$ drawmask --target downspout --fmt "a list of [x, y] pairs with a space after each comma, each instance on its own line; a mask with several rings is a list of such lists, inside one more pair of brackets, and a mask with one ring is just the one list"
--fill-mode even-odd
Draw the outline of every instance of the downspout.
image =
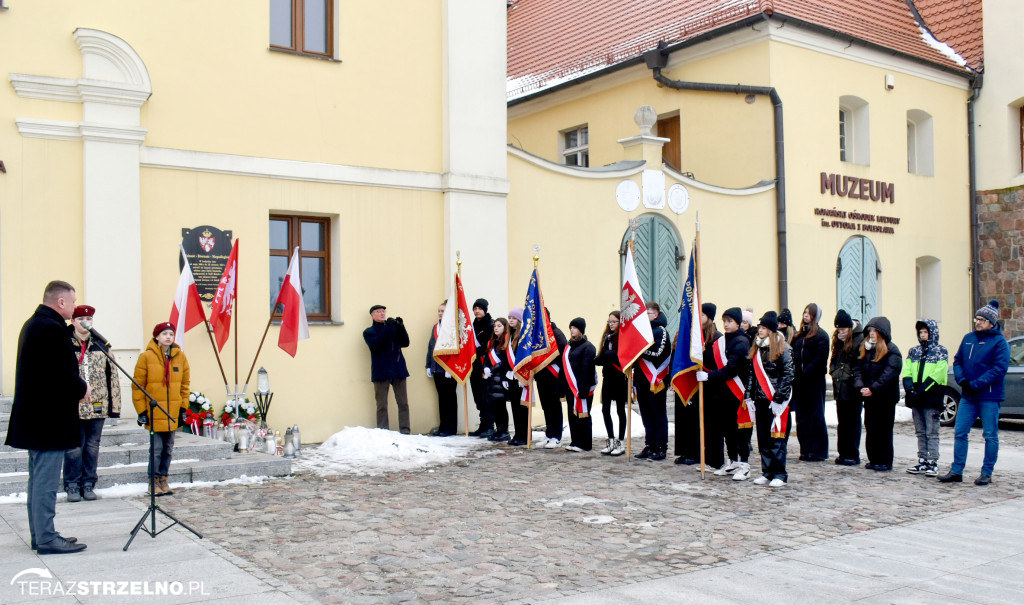
[[783, 124], [783, 104], [777, 90], [773, 87], [704, 83], [673, 80], [662, 75], [661, 70], [667, 66], [668, 59], [667, 42], [660, 41], [657, 49], [646, 52], [643, 56], [648, 68], [652, 69], [654, 79], [660, 84], [673, 89], [751, 95], [762, 95], [770, 97], [774, 112], [777, 229], [777, 257], [779, 288], [779, 309], [788, 307], [788, 269], [785, 170], [785, 150]]
[[969, 311], [979, 308], [982, 299], [980, 289], [980, 258], [979, 241], [980, 223], [977, 196], [976, 165], [976, 145], [974, 111], [975, 103], [980, 96], [983, 80], [983, 73], [975, 73], [971, 78], [970, 82], [972, 94], [967, 103], [969, 168], [969, 186], [971, 221], [972, 256], [971, 269], [971, 280], [974, 306]]

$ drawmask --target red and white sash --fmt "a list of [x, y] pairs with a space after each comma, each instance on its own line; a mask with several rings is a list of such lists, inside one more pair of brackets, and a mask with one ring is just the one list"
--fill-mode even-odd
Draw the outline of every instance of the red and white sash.
[[[579, 418], [587, 417], [590, 411], [590, 407], [587, 399], [594, 394], [596, 387], [596, 381], [591, 386], [588, 393], [581, 399], [577, 379], [572, 369], [571, 363], [566, 363], [565, 369], [567, 382], [573, 396], [573, 407], [576, 414]], [[563, 354], [564, 358], [568, 361], [571, 345], [567, 345]]]
[[783, 403], [774, 403], [775, 389], [770, 380], [764, 367], [761, 357], [761, 350], [754, 355], [754, 369], [755, 377], [762, 390], [768, 398], [769, 402], [769, 408], [773, 415], [771, 426], [771, 438], [785, 438], [789, 417], [789, 402], [792, 395]]
[[500, 362], [500, 357], [498, 353], [494, 348], [489, 346], [488, 354], [487, 356], [491, 366], [496, 368]]
[[[723, 336], [715, 341], [713, 349], [714, 357], [719, 369], [724, 369], [727, 364], [727, 360], [725, 352], [725, 337]], [[738, 400], [742, 402], [744, 398], [744, 386], [742, 381], [736, 376], [726, 382], [730, 391]]]
[[640, 366], [647, 379], [651, 386], [650, 389], [652, 393], [657, 393], [666, 388], [663, 380], [667, 377], [671, 363], [671, 356], [663, 362], [661, 366], [655, 367], [651, 361], [642, 358]]

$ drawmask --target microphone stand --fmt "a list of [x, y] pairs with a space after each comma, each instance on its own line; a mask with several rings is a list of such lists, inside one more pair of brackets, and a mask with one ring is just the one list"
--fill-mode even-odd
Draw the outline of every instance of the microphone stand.
[[[149, 439], [149, 489], [150, 503], [146, 511], [130, 533], [130, 538], [123, 548], [123, 552], [127, 550], [139, 531], [143, 531], [153, 538], [176, 525], [180, 525], [202, 540], [202, 535], [164, 510], [157, 506], [155, 499], [155, 481], [156, 471], [155, 448], [154, 409], [159, 409], [165, 413], [170, 421], [170, 414], [134, 378], [132, 374], [128, 373], [116, 360], [110, 352], [109, 347], [99, 339], [93, 338], [103, 352], [119, 371], [127, 377], [148, 399]], [[172, 523], [157, 531], [157, 511], [172, 521]], [[147, 519], [151, 519], [151, 528], [144, 527]], [[169, 401], [169, 383], [168, 385], [168, 403]]]

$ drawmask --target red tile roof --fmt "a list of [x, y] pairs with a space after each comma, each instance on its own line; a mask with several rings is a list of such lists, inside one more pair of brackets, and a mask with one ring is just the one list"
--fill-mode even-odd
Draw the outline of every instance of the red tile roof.
[[914, 0], [914, 4], [928, 28], [938, 40], [950, 46], [967, 61], [967, 66], [976, 71], [981, 71], [984, 65], [983, 46], [983, 21], [982, 0]]
[[[571, 80], [593, 71], [639, 57], [643, 52], [655, 48], [659, 40], [677, 43], [733, 25], [751, 17], [766, 16], [803, 21], [948, 68], [961, 69], [954, 61], [928, 44], [904, 0], [514, 0], [508, 10], [508, 98], [519, 97], [563, 81]], [[941, 4], [940, 0], [918, 0], [923, 3]], [[961, 0], [968, 4], [982, 0]], [[945, 0], [945, 4], [953, 4], [956, 0]]]

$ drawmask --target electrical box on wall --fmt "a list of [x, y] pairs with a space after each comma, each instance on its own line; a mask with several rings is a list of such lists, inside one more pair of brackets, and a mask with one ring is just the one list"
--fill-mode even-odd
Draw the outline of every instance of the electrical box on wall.
[[885, 74], [885, 86], [886, 90], [893, 90], [895, 86], [894, 79], [894, 75], [890, 74]]

